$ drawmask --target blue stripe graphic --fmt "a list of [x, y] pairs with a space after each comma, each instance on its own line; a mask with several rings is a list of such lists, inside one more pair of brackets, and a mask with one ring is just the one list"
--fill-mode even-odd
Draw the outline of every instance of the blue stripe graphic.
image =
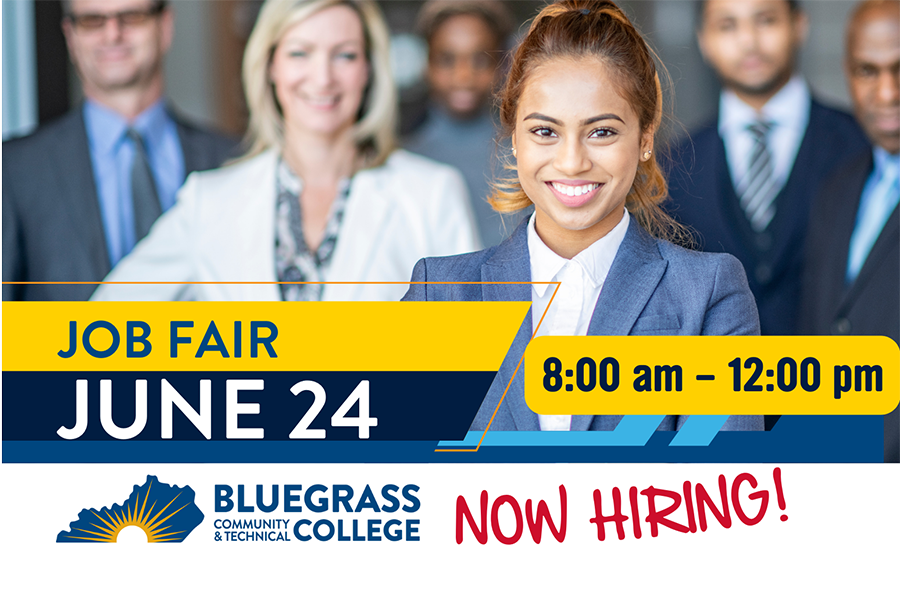
[[[481, 447], [488, 446], [645, 446], [665, 416], [645, 415], [624, 416], [614, 431], [522, 431], [507, 431], [487, 432]], [[463, 441], [441, 441], [439, 447], [452, 448], [477, 446], [483, 432], [470, 430]]]
[[729, 416], [711, 415], [693, 415], [688, 417], [676, 435], [674, 439], [670, 442], [669, 446], [708, 446], [727, 420]]

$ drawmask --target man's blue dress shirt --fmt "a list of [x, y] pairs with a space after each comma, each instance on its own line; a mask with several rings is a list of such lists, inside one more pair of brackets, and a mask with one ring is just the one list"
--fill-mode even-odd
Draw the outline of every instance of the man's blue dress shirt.
[[184, 157], [175, 122], [167, 113], [164, 102], [161, 100], [142, 113], [131, 123], [115, 112], [97, 103], [86, 101], [83, 108], [94, 176], [111, 266], [113, 266], [135, 246], [134, 216], [131, 183], [131, 171], [135, 153], [134, 145], [125, 134], [129, 127], [135, 129], [143, 138], [163, 213], [174, 204], [177, 192], [185, 178]]
[[846, 277], [849, 284], [854, 281], [885, 224], [900, 200], [900, 155], [892, 155], [879, 146], [873, 150], [874, 168], [863, 189], [854, 230], [851, 238]]

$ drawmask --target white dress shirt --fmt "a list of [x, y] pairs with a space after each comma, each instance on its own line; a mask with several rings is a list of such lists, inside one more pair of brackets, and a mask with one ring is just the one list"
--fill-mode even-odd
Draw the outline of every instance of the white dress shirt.
[[750, 157], [755, 141], [753, 134], [748, 131], [747, 126], [762, 121], [769, 123], [771, 128], [767, 137], [767, 146], [772, 158], [772, 172], [777, 190], [781, 190], [787, 182], [791, 172], [808, 125], [811, 106], [811, 97], [809, 89], [802, 77], [796, 75], [767, 102], [759, 112], [746, 104], [732, 91], [723, 90], [720, 98], [718, 131], [724, 142], [729, 170], [734, 185], [744, 180], [750, 165]]
[[[609, 270], [628, 229], [630, 217], [626, 209], [622, 219], [608, 234], [569, 260], [557, 255], [542, 241], [535, 228], [535, 215], [531, 215], [527, 229], [527, 235], [532, 281], [539, 282], [561, 282], [551, 307], [547, 309], [555, 287], [547, 283], [534, 283], [532, 289], [532, 318], [533, 332], [537, 335], [563, 336], [586, 335], [598, 299]], [[571, 424], [571, 415], [539, 415], [540, 429], [546, 431], [569, 431]], [[541, 323], [545, 309], [547, 313]]]

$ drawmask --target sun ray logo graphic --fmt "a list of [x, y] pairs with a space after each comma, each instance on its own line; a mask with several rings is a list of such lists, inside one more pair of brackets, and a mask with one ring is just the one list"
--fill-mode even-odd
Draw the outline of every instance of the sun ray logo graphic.
[[70, 531], [61, 531], [57, 537], [57, 542], [84, 543], [115, 543], [125, 528], [136, 527], [145, 534], [147, 542], [181, 542], [202, 522], [204, 515], [194, 503], [195, 492], [188, 486], [181, 488], [159, 482], [156, 476], [148, 475], [147, 480], [142, 486], [135, 485], [133, 492], [124, 503], [98, 509], [84, 509], [78, 515], [78, 520], [70, 523]]

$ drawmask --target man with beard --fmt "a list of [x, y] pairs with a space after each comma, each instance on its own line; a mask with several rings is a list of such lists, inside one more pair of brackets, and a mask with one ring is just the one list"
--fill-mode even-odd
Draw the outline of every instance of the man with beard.
[[852, 117], [817, 103], [797, 69], [797, 55], [807, 36], [808, 20], [797, 0], [706, 0], [699, 3], [698, 40], [703, 58], [717, 74], [723, 86], [716, 118], [681, 144], [674, 153], [670, 195], [672, 212], [683, 223], [693, 229], [701, 250], [732, 253], [742, 261], [758, 304], [763, 335], [787, 335], [796, 334], [804, 248], [811, 198], [824, 177], [865, 148], [865, 139]]
[[[801, 333], [816, 335], [884, 335], [900, 343], [900, 215], [897, 208], [900, 201], [900, 3], [895, 0], [866, 0], [854, 11], [848, 28], [845, 67], [855, 114], [873, 146], [835, 172], [823, 185], [812, 206], [801, 318]], [[884, 419], [884, 462], [900, 462], [900, 414], [896, 409]]]
[[[25, 138], [3, 144], [2, 208], [3, 245], [2, 274], [4, 282], [98, 282], [147, 232], [157, 217], [175, 203], [175, 194], [190, 172], [219, 167], [235, 146], [234, 141], [187, 124], [174, 114], [164, 99], [163, 58], [172, 43], [174, 17], [164, 1], [152, 0], [72, 0], [64, 2], [65, 16], [62, 24], [70, 55], [78, 73], [86, 99], [84, 104]], [[3, 300], [88, 300], [94, 285], [3, 285]]]

